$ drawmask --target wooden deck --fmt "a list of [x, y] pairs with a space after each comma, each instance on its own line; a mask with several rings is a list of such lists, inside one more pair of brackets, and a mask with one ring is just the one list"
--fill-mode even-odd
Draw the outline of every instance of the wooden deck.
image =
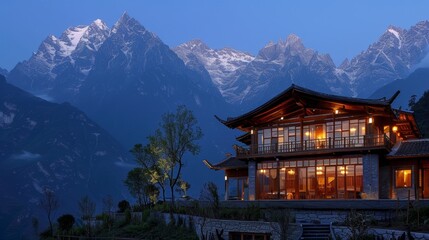
[[251, 158], [260, 157], [283, 156], [291, 156], [311, 154], [319, 154], [337, 152], [358, 151], [382, 149], [390, 150], [393, 144], [387, 136], [383, 135], [374, 135], [374, 136], [346, 137], [339, 139], [333, 139], [329, 138], [325, 139], [309, 140], [301, 142], [287, 142], [279, 144], [261, 145], [254, 144], [247, 147], [235, 147], [237, 158]]

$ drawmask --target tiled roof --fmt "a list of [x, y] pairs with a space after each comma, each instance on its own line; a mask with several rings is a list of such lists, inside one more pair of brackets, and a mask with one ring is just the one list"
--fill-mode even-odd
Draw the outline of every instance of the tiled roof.
[[398, 158], [419, 157], [423, 157], [428, 156], [429, 158], [429, 139], [419, 139], [415, 140], [411, 140], [403, 141], [398, 143], [393, 147], [391, 152], [386, 156], [389, 158]]
[[238, 159], [235, 157], [229, 157], [223, 161], [216, 164], [212, 164], [206, 160], [204, 160], [204, 162], [209, 168], [217, 170], [224, 169], [222, 170], [229, 169], [235, 169], [246, 168], [248, 167], [246, 162]]
[[325, 101], [330, 103], [337, 102], [343, 104], [354, 104], [366, 106], [385, 107], [390, 107], [391, 104], [398, 95], [399, 91], [394, 94], [390, 99], [383, 98], [379, 99], [369, 99], [357, 98], [341, 96], [334, 95], [318, 92], [305, 88], [292, 84], [291, 86], [270, 100], [258, 107], [244, 114], [237, 117], [228, 117], [227, 120], [223, 120], [217, 116], [215, 116], [220, 122], [227, 126], [231, 128], [236, 128], [239, 124], [241, 122], [247, 119], [257, 116], [266, 111], [285, 101], [285, 99], [296, 98], [308, 96], [315, 98], [319, 101]]

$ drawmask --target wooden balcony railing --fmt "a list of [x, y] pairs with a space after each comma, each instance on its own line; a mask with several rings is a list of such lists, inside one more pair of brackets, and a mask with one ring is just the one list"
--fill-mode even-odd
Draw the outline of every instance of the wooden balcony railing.
[[350, 137], [317, 139], [310, 140], [306, 140], [302, 142], [288, 142], [273, 144], [263, 144], [261, 145], [255, 144], [248, 147], [236, 147], [236, 153], [237, 157], [243, 156], [254, 155], [275, 154], [299, 152], [323, 150], [348, 149], [359, 148], [381, 147], [385, 147], [389, 149], [393, 146], [393, 142], [384, 134], [380, 135]]

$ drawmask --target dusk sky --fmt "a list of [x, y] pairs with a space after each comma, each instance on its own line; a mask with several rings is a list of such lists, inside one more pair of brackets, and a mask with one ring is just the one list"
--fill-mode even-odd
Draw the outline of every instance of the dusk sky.
[[406, 29], [422, 20], [429, 20], [429, 0], [404, 1], [400, 0], [372, 0], [349, 1], [345, 0], [317, 1], [303, 0], [291, 2], [287, 1], [215, 0], [211, 1], [199, 0], [166, 1], [122, 0], [0, 0], [0, 20], [2, 24], [0, 42], [0, 67], [10, 70], [20, 61], [28, 59], [46, 37], [52, 34], [58, 36], [69, 26], [87, 25], [97, 18], [104, 20], [110, 28], [122, 14], [126, 11], [150, 31], [155, 33], [168, 45], [172, 47], [193, 39], [201, 39], [211, 48], [229, 47], [255, 54], [270, 41], [284, 40], [289, 34], [294, 33], [302, 38], [305, 46], [323, 53], [329, 53], [336, 64], [340, 64], [346, 57], [351, 58], [362, 51], [379, 38], [390, 24]]

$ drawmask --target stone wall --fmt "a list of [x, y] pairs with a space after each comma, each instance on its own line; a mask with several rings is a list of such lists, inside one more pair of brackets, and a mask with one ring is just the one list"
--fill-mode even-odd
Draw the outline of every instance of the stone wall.
[[247, 200], [255, 200], [256, 198], [256, 165], [255, 161], [249, 161], [248, 166], [248, 193], [249, 199]]
[[[382, 237], [385, 239], [391, 239], [395, 238], [396, 239], [404, 235], [404, 233], [406, 237], [407, 233], [405, 231], [386, 229], [370, 228], [372, 229], [368, 229], [368, 234], [377, 237]], [[332, 226], [332, 230], [335, 236], [336, 240], [346, 239], [350, 239], [351, 237], [351, 231], [347, 227], [339, 226]], [[418, 240], [429, 239], [429, 234], [427, 233], [421, 233], [411, 232], [411, 234], [415, 240]], [[408, 239], [407, 237], [404, 239]]]
[[[208, 237], [213, 236], [216, 240], [219, 233], [225, 240], [229, 239], [229, 233], [232, 232], [264, 233], [270, 234], [270, 239], [275, 240], [280, 239], [280, 234], [279, 227], [278, 223], [261, 221], [250, 221], [228, 220], [215, 219], [179, 214], [174, 214], [175, 219], [176, 223], [180, 217], [185, 224], [189, 225], [189, 222], [192, 222], [199, 239], [202, 239], [202, 235]], [[301, 228], [295, 224], [289, 224], [289, 234], [288, 239], [298, 239], [301, 233]], [[169, 223], [171, 219], [169, 213], [163, 213], [164, 222]]]
[[391, 197], [392, 178], [391, 173], [391, 167], [389, 166], [384, 166], [380, 167], [380, 181], [380, 193], [379, 197], [382, 199], [390, 199]]
[[362, 198], [373, 199], [378, 199], [379, 197], [379, 156], [376, 154], [367, 154], [363, 156], [363, 192], [366, 194], [362, 196]]
[[[350, 212], [350, 210], [292, 210], [292, 213], [295, 217], [295, 222], [299, 224], [302, 223], [328, 224], [333, 223], [343, 223]], [[395, 212], [389, 211], [384, 211], [368, 210], [366, 211], [361, 211], [366, 215], [371, 216], [371, 219], [381, 221], [385, 221], [394, 217]]]

